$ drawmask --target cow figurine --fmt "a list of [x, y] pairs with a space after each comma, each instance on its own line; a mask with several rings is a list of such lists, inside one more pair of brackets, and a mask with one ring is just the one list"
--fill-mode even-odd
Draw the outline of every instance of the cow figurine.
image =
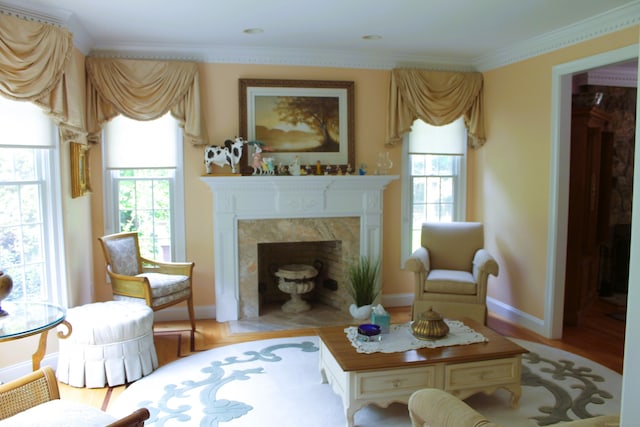
[[239, 162], [241, 158], [244, 144], [248, 142], [241, 137], [237, 137], [233, 140], [225, 140], [224, 146], [218, 146], [210, 145], [205, 148], [205, 163], [206, 171], [208, 174], [212, 173], [212, 163], [222, 167], [228, 164], [231, 168], [232, 173], [236, 174], [236, 166]]

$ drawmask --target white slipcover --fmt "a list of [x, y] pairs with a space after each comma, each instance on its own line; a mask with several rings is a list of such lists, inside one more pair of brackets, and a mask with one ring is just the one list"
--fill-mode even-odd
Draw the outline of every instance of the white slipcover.
[[100, 388], [106, 385], [115, 386], [131, 382], [151, 373], [159, 365], [153, 339], [153, 310], [144, 304], [122, 301], [109, 301], [89, 304], [68, 309], [66, 319], [72, 326], [72, 332], [68, 338], [60, 340], [58, 364], [56, 374], [59, 381], [77, 387]]

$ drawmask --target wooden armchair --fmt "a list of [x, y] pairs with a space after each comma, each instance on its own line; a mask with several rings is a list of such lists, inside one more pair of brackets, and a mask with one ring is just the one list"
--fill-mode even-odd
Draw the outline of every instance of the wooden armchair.
[[37, 425], [41, 426], [76, 425], [118, 427], [142, 427], [151, 414], [146, 408], [140, 408], [124, 418], [118, 419], [94, 407], [66, 400], [61, 400], [55, 374], [51, 367], [46, 366], [36, 371], [10, 382], [0, 386], [0, 425], [17, 426]]
[[453, 222], [451, 223], [424, 223], [422, 227], [421, 246], [406, 260], [405, 269], [415, 273], [415, 294], [413, 306], [413, 319], [430, 308], [447, 318], [468, 317], [482, 324], [486, 324], [486, 299], [488, 275], [498, 276], [499, 267], [497, 263], [484, 247], [483, 224], [478, 222]]
[[192, 334], [195, 330], [192, 288], [192, 280], [193, 262], [161, 262], [141, 257], [140, 252], [137, 232], [124, 232], [104, 236], [99, 238], [106, 261], [107, 272], [111, 282], [114, 300], [142, 300], [155, 311], [186, 301], [190, 321]]

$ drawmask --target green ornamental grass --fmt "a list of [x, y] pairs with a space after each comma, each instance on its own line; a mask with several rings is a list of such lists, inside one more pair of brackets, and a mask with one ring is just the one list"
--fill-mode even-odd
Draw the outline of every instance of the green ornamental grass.
[[362, 256], [358, 261], [349, 265], [348, 272], [348, 276], [351, 284], [349, 291], [353, 299], [355, 304], [359, 307], [373, 303], [379, 293], [378, 276], [380, 269], [380, 264], [378, 260], [371, 260], [366, 256]]

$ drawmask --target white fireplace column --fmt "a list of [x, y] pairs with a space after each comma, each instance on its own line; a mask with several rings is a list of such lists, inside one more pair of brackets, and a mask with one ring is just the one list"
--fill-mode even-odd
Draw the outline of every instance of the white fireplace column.
[[213, 225], [216, 313], [217, 321], [238, 320], [239, 313], [238, 221], [283, 218], [307, 218], [360, 217], [360, 255], [381, 259], [382, 249], [383, 190], [391, 181], [400, 178], [396, 175], [302, 176], [224, 176], [208, 175], [200, 178], [210, 187], [213, 194]]

